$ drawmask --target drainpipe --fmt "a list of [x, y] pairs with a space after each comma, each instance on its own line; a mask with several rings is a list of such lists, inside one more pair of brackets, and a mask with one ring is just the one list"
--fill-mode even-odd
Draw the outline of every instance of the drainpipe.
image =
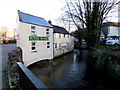
[[53, 59], [54, 57], [54, 29], [53, 31]]

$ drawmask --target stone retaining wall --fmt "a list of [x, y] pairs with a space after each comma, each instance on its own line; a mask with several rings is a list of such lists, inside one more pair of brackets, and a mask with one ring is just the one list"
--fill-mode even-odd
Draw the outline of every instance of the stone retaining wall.
[[18, 83], [19, 79], [18, 69], [17, 62], [22, 62], [22, 49], [18, 47], [17, 49], [13, 51], [8, 53], [9, 60], [8, 61], [8, 65], [9, 69], [8, 74], [9, 84], [10, 88], [14, 88], [18, 87]]

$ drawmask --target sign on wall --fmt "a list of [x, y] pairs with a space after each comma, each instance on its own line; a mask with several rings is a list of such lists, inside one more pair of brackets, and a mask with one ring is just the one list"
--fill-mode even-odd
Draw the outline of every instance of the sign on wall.
[[32, 41], [46, 41], [50, 39], [47, 37], [35, 36], [29, 36], [29, 40]]

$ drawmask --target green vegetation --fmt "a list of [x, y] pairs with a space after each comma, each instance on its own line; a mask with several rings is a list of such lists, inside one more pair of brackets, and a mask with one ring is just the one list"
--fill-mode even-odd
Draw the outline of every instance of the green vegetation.
[[[107, 69], [108, 70], [110, 75], [114, 77], [116, 79], [120, 80], [120, 64], [108, 64]], [[116, 70], [117, 66], [119, 66], [118, 69], [117, 68]]]
[[4, 69], [4, 73], [7, 74], [8, 74], [9, 69], [8, 66]]
[[50, 65], [55, 66], [59, 64], [59, 63], [60, 62], [56, 61], [53, 60], [49, 62]]
[[9, 73], [9, 67], [7, 66], [4, 70], [4, 77], [6, 81], [6, 90], [10, 90], [9, 81], [8, 80], [9, 76], [8, 71]]
[[95, 59], [96, 62], [94, 66], [97, 71], [104, 70], [106, 70], [110, 75], [119, 80], [120, 80], [120, 46], [115, 46], [117, 47], [111, 46], [101, 46], [103, 47], [99, 47], [99, 49], [94, 50], [96, 51], [91, 52], [91, 57], [92, 55], [93, 59]]

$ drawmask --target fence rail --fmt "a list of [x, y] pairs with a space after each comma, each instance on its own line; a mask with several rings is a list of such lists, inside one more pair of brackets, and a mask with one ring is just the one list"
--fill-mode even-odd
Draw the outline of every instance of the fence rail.
[[17, 62], [19, 69], [19, 75], [20, 79], [19, 77], [20, 81], [19, 79], [19, 85], [22, 90], [32, 89], [33, 90], [38, 90], [39, 89], [40, 90], [40, 88], [44, 88], [48, 89], [48, 87], [41, 82], [40, 79], [39, 79], [26, 67], [20, 62]]

